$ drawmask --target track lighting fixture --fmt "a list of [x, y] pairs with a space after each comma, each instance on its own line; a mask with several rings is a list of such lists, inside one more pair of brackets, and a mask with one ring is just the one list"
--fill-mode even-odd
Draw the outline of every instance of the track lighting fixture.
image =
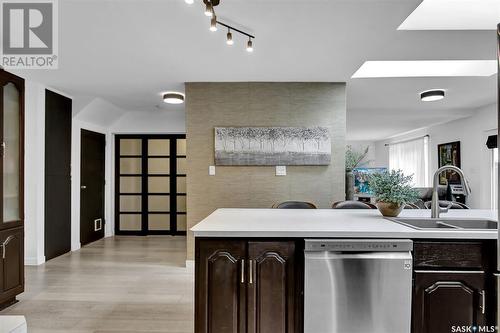
[[[214, 32], [218, 30], [219, 25], [224, 27], [228, 29], [226, 40], [227, 45], [233, 45], [234, 43], [232, 31], [236, 32], [249, 38], [248, 39], [246, 49], [249, 53], [253, 52], [253, 40], [256, 37], [232, 26], [217, 20], [217, 17], [214, 8], [219, 5], [221, 0], [202, 0], [205, 5], [205, 10], [204, 12], [206, 16], [211, 18], [210, 23], [210, 31]], [[195, 0], [183, 0], [188, 4], [193, 4]]]
[[226, 45], [233, 45], [234, 43], [233, 39], [232, 38], [232, 34], [229, 28], [228, 30], [226, 43], [228, 44]]
[[213, 17], [214, 15], [213, 7], [211, 3], [212, 2], [207, 2], [206, 4], [205, 11], [205, 15], [208, 17]]
[[250, 37], [247, 43], [247, 49], [246, 47], [247, 52], [253, 52], [253, 43]]
[[213, 17], [212, 15], [210, 27], [210, 31], [214, 31], [213, 32], [217, 31], [217, 20], [215, 14]]

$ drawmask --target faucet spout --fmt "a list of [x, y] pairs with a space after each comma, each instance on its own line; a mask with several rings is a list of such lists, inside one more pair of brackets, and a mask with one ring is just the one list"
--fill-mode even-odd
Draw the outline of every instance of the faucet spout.
[[439, 218], [441, 213], [446, 213], [450, 207], [442, 208], [439, 204], [438, 188], [439, 184], [439, 176], [442, 172], [447, 171], [453, 171], [457, 173], [461, 179], [461, 183], [464, 188], [465, 195], [469, 195], [471, 193], [471, 189], [469, 183], [462, 170], [455, 166], [443, 166], [434, 172], [433, 181], [432, 203], [431, 206], [431, 218]]

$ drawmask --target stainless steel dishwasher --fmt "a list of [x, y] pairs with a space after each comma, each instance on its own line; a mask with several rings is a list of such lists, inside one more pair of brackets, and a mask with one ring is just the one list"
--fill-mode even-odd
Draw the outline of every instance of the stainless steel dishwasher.
[[411, 252], [413, 245], [412, 240], [367, 240], [353, 239], [321, 240], [305, 240], [305, 333], [409, 333], [411, 324], [412, 260]]

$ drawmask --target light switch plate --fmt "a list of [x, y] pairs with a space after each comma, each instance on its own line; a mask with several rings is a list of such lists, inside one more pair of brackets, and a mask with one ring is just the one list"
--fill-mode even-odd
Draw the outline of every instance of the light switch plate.
[[286, 166], [276, 166], [276, 176], [286, 176], [287, 172], [286, 170]]
[[215, 176], [216, 172], [215, 166], [209, 166], [209, 175], [211, 176]]

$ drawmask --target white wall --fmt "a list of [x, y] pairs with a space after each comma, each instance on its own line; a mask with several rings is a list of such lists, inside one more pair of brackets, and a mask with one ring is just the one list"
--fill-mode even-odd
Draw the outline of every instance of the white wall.
[[25, 81], [25, 191], [25, 265], [38, 265], [45, 262], [44, 247], [44, 185], [45, 173], [44, 169], [45, 163], [44, 155], [45, 143], [45, 86], [35, 82]]
[[388, 143], [417, 137], [425, 135], [429, 135], [429, 171], [430, 178], [438, 167], [438, 160], [437, 145], [448, 142], [461, 141], [461, 166], [472, 187], [472, 193], [468, 200], [468, 204], [473, 208], [491, 209], [491, 190], [490, 157], [491, 151], [485, 146], [487, 136], [496, 133], [497, 125], [497, 107], [493, 104], [478, 109], [473, 116], [434, 126], [417, 130], [411, 133], [381, 141], [375, 142], [375, 163], [379, 166], [388, 166], [389, 161], [388, 150], [385, 144]]
[[181, 134], [185, 133], [185, 115], [184, 110], [156, 110], [154, 111], [131, 111], [126, 113], [122, 116], [110, 126], [110, 132], [114, 134], [126, 133], [129, 134], [156, 133], [161, 134], [169, 133], [174, 134]]

